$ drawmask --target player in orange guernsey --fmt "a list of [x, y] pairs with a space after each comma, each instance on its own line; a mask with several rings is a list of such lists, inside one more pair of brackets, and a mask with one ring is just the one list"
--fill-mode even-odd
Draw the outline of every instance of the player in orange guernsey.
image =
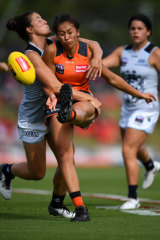
[[[72, 18], [68, 15], [60, 15], [55, 18], [54, 26], [58, 27], [58, 31], [55, 31], [57, 36], [58, 40], [45, 49], [43, 57], [44, 61], [56, 75], [59, 80], [64, 84], [62, 87], [60, 94], [61, 99], [61, 94], [66, 97], [70, 96], [71, 91], [70, 85], [75, 89], [84, 91], [88, 93], [88, 101], [83, 101], [75, 102], [75, 109], [77, 107], [72, 117], [73, 118], [77, 117], [74, 115], [80, 116], [78, 122], [81, 127], [85, 127], [89, 125], [94, 118], [100, 113], [100, 108], [101, 104], [98, 99], [94, 98], [91, 94], [88, 83], [87, 72], [89, 65], [91, 57], [91, 52], [88, 47], [88, 45], [82, 42], [78, 42], [79, 31], [76, 26], [78, 25], [77, 21]], [[56, 116], [54, 115], [48, 118], [48, 126], [49, 130], [52, 134], [53, 140], [52, 140], [55, 147], [56, 157], [58, 161], [59, 169], [60, 170], [55, 173], [60, 175], [62, 174], [65, 180], [68, 191], [73, 202], [75, 206], [76, 212], [76, 216], [70, 220], [73, 221], [89, 221], [90, 219], [88, 211], [83, 202], [79, 186], [79, 182], [77, 174], [75, 169], [74, 162], [74, 147], [73, 140], [74, 128], [73, 124], [68, 123], [62, 124], [58, 121]], [[59, 36], [64, 36], [65, 40], [65, 47], [59, 39]], [[52, 200], [49, 206], [49, 211], [53, 210], [52, 209]], [[68, 39], [69, 35], [74, 37], [70, 40]], [[71, 114], [71, 109], [69, 109], [68, 113]], [[56, 184], [54, 184], [54, 191], [56, 188]], [[63, 23], [59, 24], [62, 19]], [[58, 32], [62, 27], [62, 31]], [[60, 103], [63, 105], [62, 100]], [[64, 26], [66, 30], [63, 30]], [[64, 92], [63, 94], [62, 89]], [[72, 103], [71, 106], [72, 109]]]
[[[46, 64], [56, 75], [59, 80], [64, 84], [61, 88], [57, 107], [58, 117], [54, 116], [55, 111], [53, 111], [48, 119], [48, 126], [49, 130], [52, 134], [52, 141], [54, 145], [56, 157], [58, 161], [58, 169], [56, 173], [63, 176], [70, 196], [75, 206], [76, 212], [75, 217], [70, 220], [72, 221], [89, 221], [90, 219], [88, 211], [83, 202], [79, 186], [79, 182], [74, 164], [74, 145], [73, 141], [74, 129], [74, 124], [83, 128], [87, 128], [100, 113], [100, 109], [101, 103], [96, 99], [92, 95], [89, 88], [87, 74], [87, 70], [92, 57], [91, 52], [86, 43], [78, 42], [78, 38], [80, 34], [79, 27], [79, 23], [69, 15], [63, 14], [56, 17], [54, 23], [54, 30], [57, 36], [57, 41], [46, 48], [43, 55], [43, 59]], [[137, 91], [137, 90], [128, 85], [124, 80], [107, 69], [103, 67], [102, 75], [110, 84], [119, 89], [127, 92], [139, 98], [143, 98], [150, 102], [154, 96], [150, 94], [146, 95]], [[73, 102], [72, 89], [77, 89], [88, 93], [89, 99], [88, 101], [79, 101]], [[52, 200], [49, 206], [49, 211], [52, 211]], [[54, 184], [54, 189], [56, 189], [56, 184]]]

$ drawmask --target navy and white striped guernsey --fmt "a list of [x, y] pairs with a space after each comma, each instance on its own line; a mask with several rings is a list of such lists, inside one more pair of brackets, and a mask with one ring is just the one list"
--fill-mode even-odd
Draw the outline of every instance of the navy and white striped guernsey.
[[[141, 92], [146, 92], [154, 94], [157, 99], [158, 99], [158, 73], [156, 69], [149, 64], [149, 58], [152, 52], [156, 47], [152, 43], [148, 42], [147, 43], [144, 47], [137, 51], [133, 51], [133, 46], [131, 45], [126, 46], [122, 52], [121, 59], [121, 67], [120, 69], [122, 76], [126, 81], [128, 83], [133, 87]], [[123, 97], [123, 107], [127, 109], [127, 108], [131, 110], [138, 109], [143, 109], [154, 108], [158, 110], [158, 101], [154, 101], [150, 104], [146, 104], [145, 100], [141, 100], [134, 97], [124, 92]]]
[[[43, 121], [45, 114], [45, 105], [46, 99], [42, 88], [42, 84], [37, 78], [34, 83], [30, 86], [24, 86], [24, 95], [21, 103], [19, 108], [18, 117], [18, 122], [20, 125], [26, 122], [30, 123], [34, 123]], [[27, 47], [25, 51], [23, 52], [25, 53], [28, 51], [32, 51], [36, 52], [42, 57], [44, 51], [39, 48], [34, 44], [31, 42], [29, 42]], [[47, 43], [48, 45], [52, 43], [53, 41], [49, 39], [47, 39]]]

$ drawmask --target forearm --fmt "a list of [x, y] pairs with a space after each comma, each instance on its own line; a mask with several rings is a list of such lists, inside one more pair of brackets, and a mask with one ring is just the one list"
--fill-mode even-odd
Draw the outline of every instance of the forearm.
[[124, 79], [119, 76], [115, 74], [109, 70], [107, 68], [103, 67], [102, 74], [102, 76], [109, 84], [118, 89], [129, 94], [138, 98], [142, 98], [142, 93], [137, 90], [129, 85]]
[[89, 45], [91, 50], [94, 57], [97, 57], [101, 59], [103, 55], [103, 52], [98, 42], [94, 41], [91, 42], [90, 40], [91, 43]]
[[59, 95], [60, 89], [62, 85], [62, 84], [56, 77], [52, 72], [53, 71], [47, 71], [49, 72], [44, 71], [44, 69], [37, 71], [38, 72], [37, 77], [43, 84], [43, 86], [44, 90], [47, 95], [51, 93], [52, 91], [55, 95]]
[[90, 94], [82, 92], [83, 91], [76, 90], [72, 88], [73, 94], [73, 99], [77, 101], [89, 101], [93, 99], [93, 98]]
[[53, 94], [53, 91], [47, 87], [45, 86], [43, 86], [43, 90], [45, 94], [47, 97]]
[[88, 44], [93, 56], [94, 56], [97, 57], [95, 56], [102, 58], [103, 52], [98, 42], [96, 41], [91, 40], [82, 38], [79, 38], [79, 40], [87, 43]]
[[131, 95], [138, 98], [142, 98], [142, 93], [137, 90], [128, 84], [125, 80], [118, 76], [117, 75], [113, 81], [112, 87], [113, 86], [118, 89]]
[[48, 91], [55, 93], [57, 96], [59, 93], [60, 89], [62, 85], [62, 84], [57, 78], [53, 71], [47, 66], [39, 55], [32, 52], [33, 51], [28, 51], [26, 55], [30, 60], [34, 66], [36, 72], [36, 76], [37, 78], [43, 85], [47, 94], [48, 94]]

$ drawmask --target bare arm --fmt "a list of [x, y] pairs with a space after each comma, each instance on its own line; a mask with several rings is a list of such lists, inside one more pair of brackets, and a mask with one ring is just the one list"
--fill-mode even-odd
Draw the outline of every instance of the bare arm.
[[86, 42], [89, 46], [90, 49], [92, 53], [92, 59], [91, 59], [87, 75], [85, 76], [91, 80], [95, 80], [97, 76], [101, 77], [102, 65], [102, 58], [103, 52], [98, 42], [96, 41], [86, 39], [82, 38], [79, 38], [80, 41]]
[[140, 99], [145, 99], [147, 103], [152, 102], [154, 98], [155, 101], [156, 100], [155, 96], [153, 94], [147, 93], [142, 93], [137, 90], [129, 85], [124, 79], [115, 74], [105, 67], [103, 65], [102, 70], [102, 76], [109, 84], [118, 89], [131, 95], [136, 97]]
[[36, 53], [32, 51], [28, 51], [26, 54], [27, 56], [30, 60], [34, 66], [36, 73], [37, 78], [43, 83], [45, 90], [46, 88], [46, 93], [52, 92], [56, 94], [58, 94], [62, 85], [56, 77], [48, 66], [47, 66], [39, 55], [39, 54]]
[[149, 58], [149, 61], [150, 65], [154, 67], [159, 73], [160, 71], [160, 48], [155, 48]]
[[108, 57], [103, 58], [102, 62], [105, 67], [110, 68], [119, 67], [121, 62], [121, 55], [124, 48], [122, 45], [121, 47], [119, 47], [112, 52], [112, 53], [107, 56]]
[[6, 72], [10, 69], [8, 69], [8, 65], [4, 62], [0, 62], [0, 72]]

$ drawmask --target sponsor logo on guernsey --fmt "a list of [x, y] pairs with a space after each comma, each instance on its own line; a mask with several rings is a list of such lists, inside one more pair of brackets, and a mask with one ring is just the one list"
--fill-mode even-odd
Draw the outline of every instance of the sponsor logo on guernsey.
[[27, 137], [31, 137], [36, 138], [39, 136], [39, 132], [35, 131], [22, 131], [22, 135]]
[[128, 61], [128, 58], [124, 57], [123, 57], [121, 61], [121, 66], [126, 66]]
[[82, 73], [87, 71], [88, 67], [88, 65], [75, 65], [75, 71], [78, 73]]
[[135, 65], [140, 66], [147, 66], [146, 60], [144, 59], [139, 59]]
[[64, 65], [58, 64], [56, 64], [56, 72], [61, 73], [59, 74], [64, 74]]
[[143, 123], [144, 119], [144, 117], [140, 116], [136, 116], [135, 121], [138, 125], [141, 125]]
[[22, 71], [23, 72], [28, 71], [31, 67], [27, 61], [22, 57], [18, 57], [17, 59], [16, 57], [16, 60]]

